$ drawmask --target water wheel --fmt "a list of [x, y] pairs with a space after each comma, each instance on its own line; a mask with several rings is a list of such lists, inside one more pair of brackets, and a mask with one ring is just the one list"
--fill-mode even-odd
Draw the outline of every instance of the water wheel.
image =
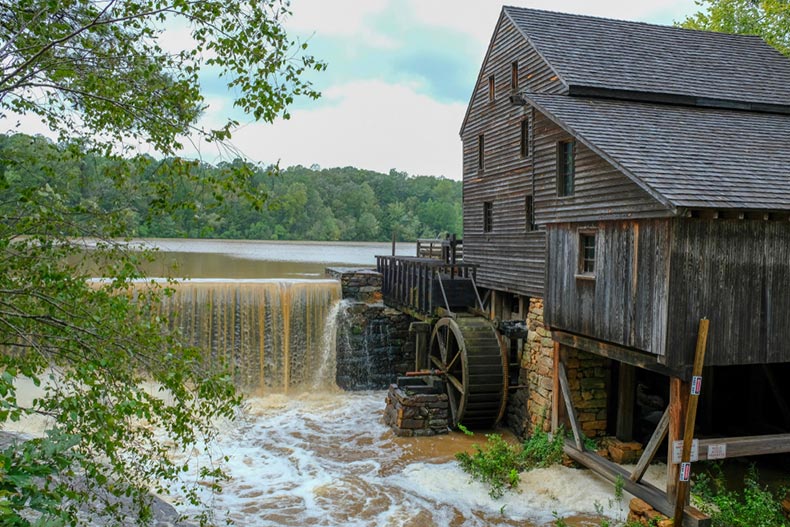
[[449, 420], [452, 427], [456, 427], [459, 423], [470, 428], [491, 428], [501, 419], [505, 412], [507, 389], [507, 362], [495, 330], [490, 322], [481, 317], [468, 316], [455, 318], [442, 318], [435, 324], [431, 338], [430, 353], [431, 366], [443, 371], [449, 400], [450, 412]]

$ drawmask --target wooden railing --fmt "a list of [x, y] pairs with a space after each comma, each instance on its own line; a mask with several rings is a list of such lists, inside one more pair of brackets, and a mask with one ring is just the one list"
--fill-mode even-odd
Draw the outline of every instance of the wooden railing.
[[384, 301], [389, 305], [414, 312], [429, 317], [435, 315], [436, 309], [441, 308], [451, 311], [476, 306], [479, 302], [474, 280], [477, 268], [476, 264], [450, 263], [432, 258], [377, 256], [377, 269], [382, 275], [382, 292]]
[[463, 261], [463, 243], [462, 239], [457, 239], [454, 234], [446, 238], [420, 239], [417, 240], [417, 245], [416, 258], [438, 259], [446, 263], [450, 263], [454, 264]]

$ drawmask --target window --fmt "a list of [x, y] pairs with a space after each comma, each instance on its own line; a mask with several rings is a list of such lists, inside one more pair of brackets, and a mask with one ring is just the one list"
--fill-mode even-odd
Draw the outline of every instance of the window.
[[491, 232], [493, 225], [493, 206], [492, 202], [483, 202], [483, 228], [484, 232]]
[[495, 77], [496, 76], [492, 75], [488, 77], [488, 91], [489, 101], [494, 101], [495, 97]]
[[480, 134], [478, 138], [478, 169], [482, 171], [484, 168], [484, 135]]
[[534, 220], [534, 203], [532, 194], [525, 197], [525, 219], [526, 231], [529, 232], [536, 230], [536, 226]]
[[578, 271], [580, 275], [587, 276], [594, 276], [595, 272], [596, 256], [596, 233], [591, 231], [584, 231], [579, 233], [579, 267]]
[[557, 194], [561, 197], [574, 195], [575, 165], [574, 158], [575, 142], [571, 140], [559, 142], [557, 148]]
[[514, 61], [511, 65], [511, 91], [514, 92], [518, 91], [519, 86], [518, 85], [518, 62]]
[[520, 124], [520, 154], [522, 158], [528, 157], [529, 153], [529, 123], [528, 119], [524, 119]]

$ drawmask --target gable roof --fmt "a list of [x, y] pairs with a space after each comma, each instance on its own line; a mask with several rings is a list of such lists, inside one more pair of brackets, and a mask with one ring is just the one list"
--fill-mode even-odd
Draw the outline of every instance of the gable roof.
[[593, 95], [597, 89], [648, 94], [666, 94], [693, 98], [695, 103], [709, 103], [716, 107], [720, 101], [735, 101], [790, 107], [790, 61], [757, 36], [739, 35], [684, 29], [674, 27], [506, 6], [502, 11], [520, 30], [568, 86], [570, 94]]
[[790, 115], [691, 107], [651, 103], [542, 94], [525, 93], [527, 100], [543, 113], [631, 178], [655, 197], [676, 207], [760, 210], [790, 210]]

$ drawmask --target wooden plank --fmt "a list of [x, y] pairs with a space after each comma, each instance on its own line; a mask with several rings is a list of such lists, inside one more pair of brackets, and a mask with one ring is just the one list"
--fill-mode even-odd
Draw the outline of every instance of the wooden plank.
[[648, 467], [666, 436], [668, 431], [670, 412], [667, 406], [656, 428], [644, 450], [635, 468], [629, 477], [632, 481], [637, 482], [641, 480]]
[[631, 441], [633, 438], [634, 412], [634, 407], [636, 392], [636, 375], [635, 368], [629, 364], [619, 363], [616, 433], [617, 438], [624, 441]]
[[699, 440], [699, 460], [708, 460], [708, 446], [722, 444], [726, 444], [726, 458], [730, 458], [774, 454], [790, 452], [790, 434], [771, 434], [773, 435], [749, 436], [744, 436], [725, 438], [711, 438]]
[[552, 333], [552, 338], [564, 345], [572, 347], [621, 362], [659, 373], [668, 376], [678, 377], [682, 371], [670, 368], [658, 362], [657, 356], [631, 349], [621, 346], [570, 333], [553, 328]]
[[[689, 389], [689, 383], [674, 377], [670, 379], [669, 400], [669, 414], [668, 435], [669, 445], [682, 438], [683, 434], [683, 426], [686, 406], [688, 401]], [[679, 464], [667, 463], [667, 486], [666, 491], [669, 496], [674, 496], [676, 492], [680, 466]]]
[[564, 365], [561, 360], [559, 363], [559, 376], [560, 386], [565, 404], [576, 446], [580, 450], [584, 450], [584, 446], [583, 441], [584, 435], [578, 422], [572, 400], [567, 377]]
[[560, 397], [560, 383], [559, 376], [560, 354], [560, 343], [554, 340], [553, 347], [553, 360], [552, 383], [552, 398], [551, 421], [551, 427], [552, 433], [556, 433], [559, 427]]
[[[633, 482], [626, 470], [618, 465], [590, 451], [580, 451], [574, 447], [572, 443], [567, 440], [563, 451], [575, 461], [588, 468], [600, 476], [614, 484], [622, 480], [624, 490], [645, 501], [663, 514], [670, 516], [673, 512], [673, 506], [669, 502], [666, 495], [658, 489], [646, 482]], [[711, 527], [710, 518], [695, 508], [689, 506], [684, 509], [683, 525], [687, 527]]]
[[[683, 438], [681, 463], [690, 463], [690, 456], [695, 427], [696, 417], [700, 391], [695, 389], [689, 395], [689, 403], [686, 410]], [[694, 386], [694, 379], [701, 376], [706, 352], [709, 323], [708, 319], [703, 318], [699, 322], [699, 326], [692, 373], [692, 386]], [[688, 493], [690, 482], [690, 473], [688, 478], [679, 480], [676, 491], [675, 513], [673, 517], [676, 524], [681, 523], [677, 520], [682, 520], [683, 509], [688, 497]]]

